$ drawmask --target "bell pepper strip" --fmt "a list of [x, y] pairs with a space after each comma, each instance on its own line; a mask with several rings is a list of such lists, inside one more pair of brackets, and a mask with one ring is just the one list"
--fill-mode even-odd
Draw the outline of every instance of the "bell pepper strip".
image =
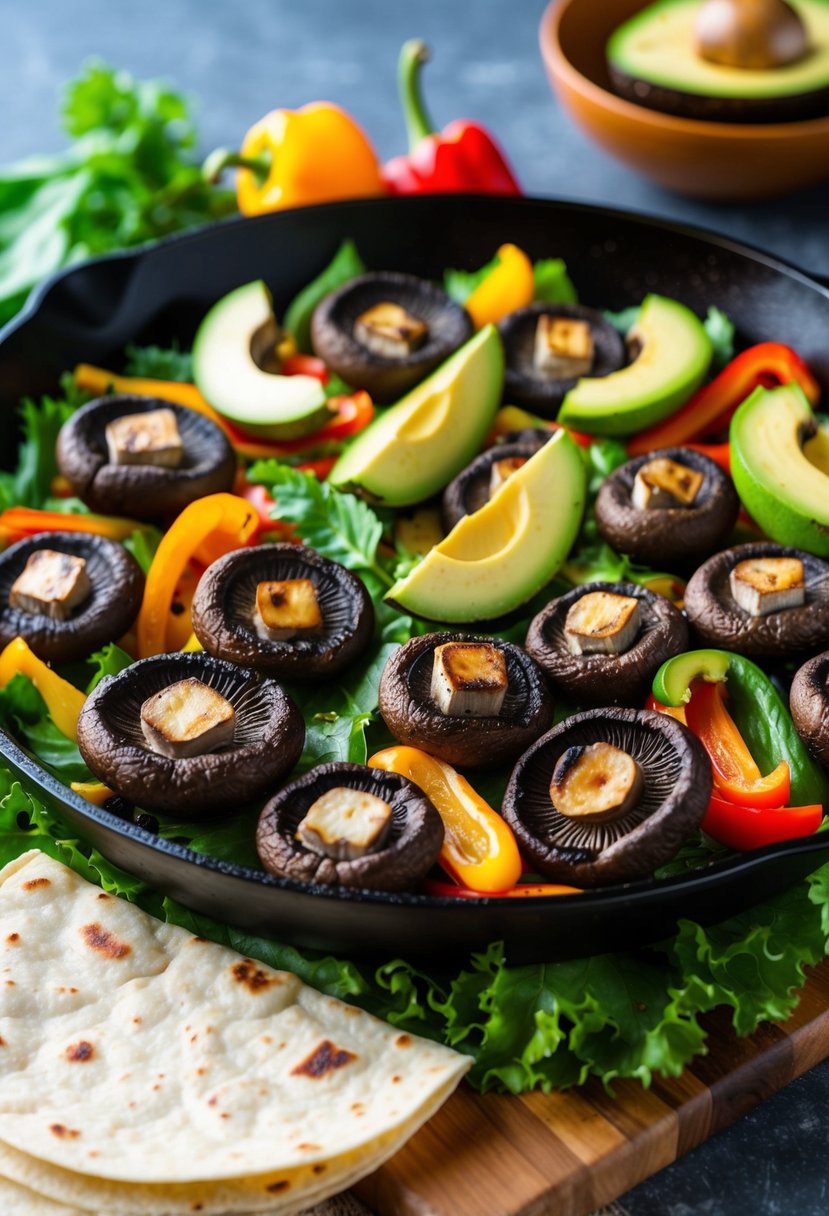
[[297, 540], [296, 532], [293, 525], [282, 522], [275, 517], [277, 507], [274, 499], [263, 485], [248, 483], [243, 473], [238, 476], [234, 492], [247, 501], [253, 507], [257, 514], [260, 533], [275, 533], [281, 541]]
[[165, 631], [165, 651], [182, 650], [192, 635], [192, 603], [199, 579], [204, 569], [203, 565], [190, 562], [185, 567], [175, 589]]
[[647, 697], [644, 708], [651, 711], [661, 713], [671, 717], [687, 726], [686, 714], [684, 706], [677, 707], [665, 704], [661, 702], [651, 693]]
[[516, 885], [521, 874], [522, 864], [515, 838], [507, 823], [473, 788], [467, 780], [446, 763], [418, 749], [405, 746], [392, 746], [373, 755], [368, 762], [369, 766], [406, 776], [426, 793], [443, 820], [445, 836], [438, 860], [442, 868], [462, 887], [485, 893], [505, 891]]
[[655, 675], [652, 686], [652, 696], [667, 707], [686, 706], [691, 699], [693, 683], [699, 679], [709, 682], [722, 683], [727, 680], [732, 657], [729, 652], [712, 649], [685, 652], [664, 662]]
[[143, 658], [168, 651], [167, 629], [176, 590], [188, 565], [194, 558], [204, 565], [224, 554], [247, 544], [257, 531], [259, 523], [257, 513], [246, 500], [231, 494], [219, 493], [205, 497], [187, 505], [163, 537], [147, 575], [144, 595], [137, 623], [138, 657]]
[[204, 649], [202, 645], [194, 633], [192, 633], [185, 643], [181, 648], [182, 653], [198, 652]]
[[302, 353], [295, 353], [281, 361], [280, 368], [281, 374], [286, 376], [299, 375], [305, 375], [319, 380], [323, 385], [327, 384], [330, 378], [328, 370], [323, 360], [315, 356]]
[[331, 456], [301, 463], [295, 466], [297, 470], [302, 472], [311, 473], [320, 480], [325, 480], [328, 476], [339, 458], [335, 456]]
[[561, 427], [557, 422], [542, 418], [516, 406], [508, 405], [500, 408], [496, 414], [492, 427], [485, 442], [490, 446], [503, 436], [512, 432], [533, 428], [547, 428], [552, 433], [560, 429], [566, 429], [575, 443], [582, 447], [589, 447], [594, 441], [594, 437], [585, 433]]
[[447, 898], [475, 899], [486, 898], [535, 898], [579, 894], [583, 893], [581, 889], [559, 884], [541, 883], [527, 883], [519, 884], [505, 891], [493, 892], [483, 892], [435, 880], [426, 879], [422, 885], [423, 894]]
[[0, 512], [0, 528], [10, 541], [32, 536], [43, 532], [66, 531], [93, 534], [118, 542], [125, 540], [143, 527], [142, 523], [131, 519], [90, 514], [73, 514], [56, 511], [46, 511], [33, 508], [14, 506]]
[[820, 826], [823, 816], [823, 807], [819, 804], [771, 809], [736, 805], [714, 794], [701, 824], [702, 830], [720, 843], [737, 851], [745, 852], [784, 841], [814, 834]]
[[78, 719], [86, 698], [84, 694], [50, 668], [45, 662], [36, 656], [22, 637], [17, 637], [7, 644], [0, 654], [0, 688], [4, 687], [17, 675], [23, 675], [29, 678], [45, 702], [51, 717], [60, 732], [72, 740], [76, 740]]
[[95, 781], [89, 782], [71, 782], [70, 788], [86, 800], [99, 807], [103, 807], [108, 800], [115, 796], [114, 791], [102, 783]]
[[505, 316], [531, 303], [534, 295], [534, 283], [532, 263], [527, 255], [514, 244], [504, 244], [498, 250], [496, 264], [466, 300], [465, 307], [477, 330], [490, 323], [495, 324]]
[[657, 449], [678, 446], [714, 435], [726, 429], [734, 412], [756, 387], [772, 387], [792, 382], [798, 383], [813, 406], [817, 404], [821, 393], [820, 386], [805, 363], [793, 349], [781, 343], [765, 342], [751, 347], [737, 355], [716, 377], [697, 391], [685, 405], [667, 419], [639, 433], [627, 443], [629, 456], [641, 455]]
[[383, 178], [391, 194], [478, 192], [503, 195], [521, 195], [522, 191], [502, 151], [490, 133], [481, 126], [466, 120], [457, 120], [449, 124], [440, 134], [436, 133], [426, 110], [421, 91], [421, 70], [429, 57], [429, 49], [423, 41], [414, 38], [403, 45], [398, 62], [398, 83], [409, 141], [409, 152], [387, 162], [383, 169]]

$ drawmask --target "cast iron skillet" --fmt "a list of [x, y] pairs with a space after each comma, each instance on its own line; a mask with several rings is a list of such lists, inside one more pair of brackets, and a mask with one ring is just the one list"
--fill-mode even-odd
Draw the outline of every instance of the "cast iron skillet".
[[[455, 195], [334, 204], [225, 224], [170, 240], [149, 250], [111, 257], [64, 273], [41, 287], [19, 318], [0, 334], [0, 443], [8, 461], [13, 460], [16, 402], [21, 395], [54, 390], [60, 373], [81, 360], [115, 367], [127, 342], [188, 342], [207, 307], [238, 284], [264, 277], [273, 291], [277, 311], [328, 262], [343, 237], [354, 237], [368, 266], [439, 277], [446, 266], [478, 267], [505, 241], [517, 241], [532, 257], [564, 256], [584, 304], [617, 309], [640, 301], [649, 290], [679, 298], [703, 315], [711, 303], [725, 309], [737, 324], [741, 342], [777, 339], [797, 347], [829, 392], [829, 290], [784, 263], [740, 245], [687, 228], [607, 209], [547, 201]], [[511, 962], [565, 958], [637, 946], [667, 935], [681, 916], [708, 922], [724, 918], [807, 876], [829, 853], [829, 833], [766, 848], [669, 880], [643, 882], [562, 898], [456, 901], [421, 896], [337, 891], [286, 881], [197, 854], [156, 837], [89, 804], [53, 778], [25, 751], [0, 731], [0, 756], [40, 797], [113, 862], [194, 909], [241, 928], [304, 946], [357, 955], [459, 958], [502, 938]]]

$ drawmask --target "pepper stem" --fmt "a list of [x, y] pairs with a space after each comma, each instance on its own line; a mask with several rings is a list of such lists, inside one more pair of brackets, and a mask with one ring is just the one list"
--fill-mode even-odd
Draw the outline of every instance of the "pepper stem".
[[422, 39], [413, 39], [406, 42], [401, 49], [398, 64], [398, 85], [406, 126], [410, 152], [423, 139], [434, 133], [434, 128], [424, 103], [421, 88], [421, 69], [430, 57], [429, 48]]
[[255, 175], [257, 182], [261, 185], [267, 178], [272, 166], [272, 155], [269, 151], [254, 157], [245, 157], [235, 150], [226, 148], [217, 148], [207, 156], [202, 167], [202, 174], [206, 181], [212, 184], [216, 184], [226, 170], [233, 168], [247, 169]]

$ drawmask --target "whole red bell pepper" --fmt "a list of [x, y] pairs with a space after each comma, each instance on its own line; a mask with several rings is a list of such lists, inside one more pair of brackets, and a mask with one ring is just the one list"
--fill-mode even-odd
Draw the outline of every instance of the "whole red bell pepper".
[[703, 831], [722, 844], [738, 851], [748, 851], [768, 845], [812, 834], [818, 830], [823, 816], [823, 807], [819, 804], [806, 806], [773, 808], [740, 806], [715, 795], [710, 800], [708, 809], [701, 825]]
[[383, 167], [383, 179], [391, 194], [479, 192], [503, 195], [521, 195], [522, 191], [503, 153], [492, 136], [484, 127], [467, 120], [456, 120], [445, 127], [441, 133], [436, 133], [425, 108], [420, 87], [420, 70], [429, 58], [428, 47], [420, 40], [410, 40], [402, 47], [398, 68], [398, 80], [409, 140], [409, 154], [393, 158]]

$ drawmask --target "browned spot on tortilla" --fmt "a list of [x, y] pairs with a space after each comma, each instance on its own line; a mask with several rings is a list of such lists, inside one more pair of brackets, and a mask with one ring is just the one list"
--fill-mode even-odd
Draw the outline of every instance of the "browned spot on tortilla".
[[213, 1107], [217, 1105], [218, 1098], [216, 1094], [209, 1099], [207, 1105]]
[[6, 1041], [0, 1035], [0, 1046], [4, 1046], [6, 1045]]
[[364, 1104], [361, 1102], [356, 1102], [352, 1104], [350, 1109], [356, 1114], [362, 1114], [364, 1110]]
[[94, 1046], [86, 1040], [82, 1040], [75, 1044], [67, 1047], [65, 1053], [67, 1060], [74, 1062], [85, 1062], [91, 1059], [94, 1054]]
[[78, 1138], [81, 1134], [80, 1130], [70, 1129], [61, 1123], [52, 1123], [49, 1128], [53, 1135], [59, 1138]]
[[101, 892], [97, 895], [97, 899], [102, 900], [108, 900], [111, 898], [106, 892]]
[[267, 1045], [271, 1044], [273, 1041], [270, 1035], [265, 1034], [261, 1036], [261, 1041]]
[[60, 986], [56, 988], [56, 992], [63, 994], [65, 993], [76, 994], [78, 991], [77, 987], [72, 986], [70, 987]]
[[99, 1150], [91, 1150], [87, 1153], [89, 1157], [96, 1158], [100, 1156], [101, 1154]]
[[317, 1175], [321, 1174], [326, 1171], [327, 1165], [324, 1163], [317, 1163], [312, 1166], [312, 1172]]
[[231, 974], [234, 980], [244, 985], [253, 995], [272, 986], [277, 985], [281, 982], [277, 976], [269, 974], [257, 966], [251, 959], [244, 959], [231, 968]]
[[128, 956], [131, 952], [131, 947], [126, 943], [121, 941], [114, 935], [97, 923], [84, 925], [81, 932], [87, 946], [109, 958], [120, 959]]
[[206, 1074], [207, 1070], [206, 1067], [201, 1066], [196, 1071], [198, 1076], [202, 1076]]
[[15, 944], [20, 940], [20, 936], [18, 932], [13, 932], [8, 934], [6, 938], [6, 942], [10, 944]]
[[395, 1075], [391, 1077], [392, 1083], [400, 1083], [402, 1079], [400, 1075]]
[[50, 879], [43, 877], [39, 877], [37, 878], [28, 880], [21, 884], [23, 890], [32, 890], [51, 885]]
[[132, 1020], [134, 1024], [141, 1024], [142, 1022], [142, 1017], [139, 1015], [135, 1015]]
[[395, 1046], [402, 1048], [406, 1048], [410, 1046], [412, 1042], [412, 1037], [408, 1034], [405, 1033], [398, 1036], [395, 1040]]
[[221, 1112], [220, 1114], [220, 1118], [225, 1119], [229, 1119], [232, 1115], [228, 1112]]
[[270, 1193], [280, 1193], [286, 1190], [290, 1187], [290, 1182], [287, 1180], [280, 1180], [273, 1183], [266, 1185], [266, 1191]]
[[297, 1145], [297, 1147], [300, 1151], [307, 1152], [313, 1152], [320, 1151], [321, 1147], [317, 1144], [313, 1143], [304, 1142]]
[[348, 1064], [358, 1057], [345, 1049], [337, 1048], [331, 1041], [326, 1039], [321, 1042], [307, 1058], [291, 1070], [291, 1075], [304, 1075], [314, 1078], [319, 1078]]
[[190, 938], [190, 944], [206, 944], [208, 940], [201, 937], [194, 936]]
[[12, 979], [7, 979], [5, 982], [7, 987], [15, 986], [15, 981], [11, 980]]
[[153, 1091], [159, 1091], [161, 1087], [160, 1084], [157, 1083], [152, 1086]]

